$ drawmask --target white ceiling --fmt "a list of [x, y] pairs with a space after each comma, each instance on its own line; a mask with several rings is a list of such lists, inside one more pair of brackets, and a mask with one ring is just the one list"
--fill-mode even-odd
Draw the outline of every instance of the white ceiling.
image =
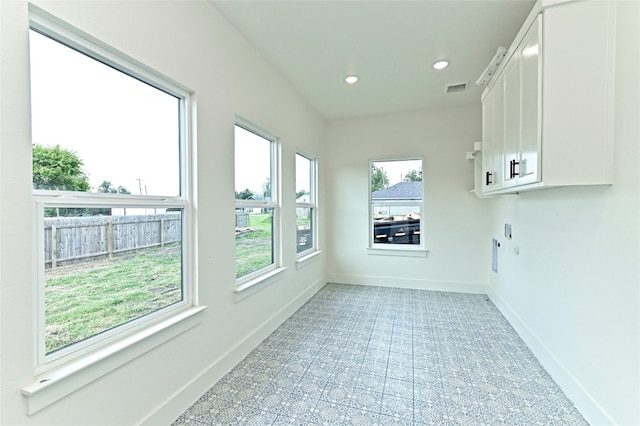
[[[483, 88], [474, 84], [501, 45], [508, 48], [533, 5], [534, 0], [476, 0], [368, 1], [364, 0], [330, 1], [299, 0], [295, 1], [210, 1], [291, 83], [327, 120], [394, 112], [429, 107], [446, 107], [479, 103]], [[446, 94], [446, 85], [469, 82], [468, 90]], [[440, 71], [433, 70], [432, 65], [438, 59], [450, 59], [450, 66]], [[344, 76], [357, 73], [361, 80], [354, 85], [344, 84]]]

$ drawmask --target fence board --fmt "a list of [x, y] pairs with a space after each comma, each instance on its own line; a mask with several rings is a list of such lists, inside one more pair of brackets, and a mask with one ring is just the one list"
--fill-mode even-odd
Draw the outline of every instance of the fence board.
[[59, 265], [88, 260], [123, 252], [178, 242], [182, 241], [182, 218], [180, 213], [168, 213], [164, 214], [117, 216], [57, 217], [44, 219], [44, 248], [45, 265], [54, 268]]
[[236, 220], [236, 225], [234, 225], [238, 228], [244, 228], [249, 227], [249, 214], [248, 212], [236, 210], [235, 214]]

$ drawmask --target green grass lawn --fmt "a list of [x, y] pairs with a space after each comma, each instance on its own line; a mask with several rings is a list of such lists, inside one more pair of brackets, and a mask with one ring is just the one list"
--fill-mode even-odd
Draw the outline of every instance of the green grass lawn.
[[178, 244], [171, 247], [143, 249], [129, 256], [62, 267], [46, 271], [45, 300], [45, 321], [46, 329], [45, 346], [48, 353], [105, 331], [182, 300], [181, 285], [181, 253]]
[[272, 214], [251, 214], [249, 217], [249, 226], [253, 231], [236, 237], [236, 278], [243, 276], [269, 265], [273, 262], [272, 253]]
[[[59, 267], [45, 272], [45, 320], [46, 332], [45, 341], [46, 353], [50, 353], [133, 320], [182, 300], [181, 281], [181, 248], [177, 245], [143, 249], [125, 256]], [[251, 232], [236, 237], [236, 276], [240, 277], [269, 265], [273, 262], [272, 257], [272, 214], [251, 214], [250, 219]]]

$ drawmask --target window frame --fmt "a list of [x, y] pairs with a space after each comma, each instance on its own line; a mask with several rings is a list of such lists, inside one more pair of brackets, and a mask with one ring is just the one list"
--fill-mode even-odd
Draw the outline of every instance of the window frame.
[[[249, 208], [272, 209], [273, 213], [272, 218], [272, 263], [266, 266], [239, 277], [236, 277], [236, 292], [243, 291], [277, 274], [282, 267], [281, 260], [281, 239], [280, 234], [281, 226], [280, 222], [281, 218], [280, 209], [280, 172], [279, 168], [280, 148], [279, 138], [261, 127], [236, 114], [234, 125], [234, 135], [236, 126], [254, 134], [270, 142], [270, 178], [271, 192], [270, 200], [244, 200], [234, 199], [234, 210], [241, 208]], [[234, 139], [234, 169], [236, 160], [235, 155], [235, 136]], [[234, 176], [234, 189], [235, 187], [235, 174]]]
[[[298, 262], [305, 259], [319, 251], [317, 225], [318, 221], [317, 204], [317, 158], [314, 156], [300, 149], [296, 149], [295, 155], [296, 161], [294, 162], [295, 180], [297, 180], [297, 156], [301, 156], [310, 162], [310, 172], [309, 181], [310, 189], [309, 202], [298, 202], [296, 198], [296, 219], [297, 217], [297, 208], [307, 208], [311, 210], [311, 224], [312, 246], [304, 251], [298, 253], [297, 250], [298, 240], [296, 227], [296, 258]], [[293, 191], [297, 191], [296, 187]]]
[[[145, 336], [162, 323], [174, 323], [187, 315], [189, 310], [197, 306], [196, 293], [197, 280], [195, 274], [196, 267], [193, 198], [192, 118], [191, 114], [192, 104], [190, 90], [145, 65], [35, 7], [30, 5], [30, 29], [83, 54], [130, 77], [177, 98], [179, 131], [179, 196], [154, 196], [50, 190], [32, 190], [36, 242], [34, 248], [37, 254], [34, 258], [36, 275], [36, 308], [37, 316], [35, 337], [35, 374], [40, 375], [72, 361], [100, 351], [112, 352], [118, 350], [122, 342], [136, 335]], [[182, 300], [80, 341], [74, 343], [46, 355], [45, 346], [45, 326], [44, 229], [44, 209], [51, 207], [166, 208], [179, 208], [182, 212], [182, 239], [181, 243], [182, 267]]]
[[[407, 157], [393, 157], [370, 159], [368, 163], [368, 235], [368, 254], [416, 257], [426, 257], [427, 252], [424, 235], [424, 228], [425, 224], [424, 215], [425, 204], [424, 156], [409, 156]], [[399, 200], [387, 202], [378, 201], [374, 203], [372, 196], [372, 192], [371, 169], [373, 164], [392, 161], [420, 161], [422, 166], [423, 178], [421, 182], [422, 193], [422, 197], [420, 201], [409, 200], [405, 201]], [[399, 205], [403, 206], [412, 205], [420, 206], [420, 244], [400, 244], [376, 243], [375, 238], [373, 225], [374, 211], [374, 206], [395, 206]]]

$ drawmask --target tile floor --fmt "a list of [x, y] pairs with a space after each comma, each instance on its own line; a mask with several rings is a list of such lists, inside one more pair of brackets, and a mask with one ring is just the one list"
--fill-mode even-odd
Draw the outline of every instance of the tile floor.
[[494, 305], [483, 295], [333, 284], [328, 284], [276, 330], [238, 365], [210, 389], [174, 422], [173, 426], [188, 425], [426, 425], [584, 425], [588, 424], [550, 377]]

